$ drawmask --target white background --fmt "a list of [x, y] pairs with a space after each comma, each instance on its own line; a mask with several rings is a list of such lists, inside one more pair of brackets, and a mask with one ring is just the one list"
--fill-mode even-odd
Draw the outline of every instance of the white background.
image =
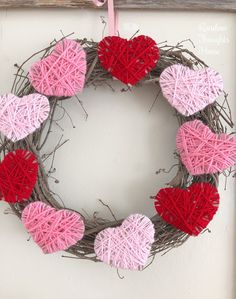
[[[177, 123], [173, 115], [173, 111], [164, 99], [160, 99], [151, 112], [148, 112], [158, 90], [151, 86], [135, 89], [131, 92], [120, 93], [121, 86], [118, 82], [115, 86], [117, 93], [112, 92], [108, 87], [86, 90], [80, 96], [89, 115], [87, 122], [77, 100], [71, 100], [64, 103], [77, 128], [72, 129], [69, 119], [65, 119], [63, 123], [64, 133], [57, 129], [57, 133], [52, 136], [48, 148], [54, 145], [62, 134], [71, 140], [56, 155], [56, 176], [61, 183], [51, 182], [53, 190], [60, 194], [66, 206], [79, 210], [84, 209], [89, 213], [99, 211], [103, 215], [107, 214], [104, 208], [98, 202], [99, 198], [110, 205], [118, 217], [124, 217], [133, 212], [141, 212], [149, 216], [154, 214], [153, 203], [149, 196], [154, 195], [174, 176], [175, 170], [169, 175], [156, 175], [155, 171], [161, 168], [168, 168], [175, 162], [173, 156]], [[31, 241], [27, 242], [28, 235], [16, 216], [3, 214], [8, 205], [0, 201], [0, 299], [40, 299], [89, 298], [106, 299], [114, 298], [205, 299], [233, 299], [235, 292], [234, 282], [235, 270], [235, 183], [231, 178], [227, 185], [227, 190], [223, 191], [223, 179], [220, 186], [221, 202], [219, 211], [210, 225], [211, 234], [206, 233], [190, 240], [181, 248], [174, 250], [163, 257], [159, 255], [151, 266], [143, 272], [119, 271], [125, 278], [119, 279], [115, 270], [104, 264], [62, 258], [60, 253], [44, 256], [38, 247]], [[217, 13], [182, 13], [125, 11], [120, 14], [120, 35], [130, 38], [138, 28], [141, 34], [147, 34], [159, 42], [167, 40], [170, 45], [191, 37], [196, 46], [195, 51], [210, 65], [216, 69], [223, 75], [226, 89], [230, 95], [230, 102], [234, 116], [236, 91], [235, 84], [236, 40], [235, 31], [236, 19], [234, 15]], [[46, 46], [54, 37], [61, 38], [60, 29], [65, 34], [75, 32], [75, 37], [85, 37], [100, 40], [103, 26], [99, 17], [106, 13], [98, 10], [36, 10], [0, 10], [0, 94], [9, 92], [13, 79], [15, 61], [19, 63], [36, 51]], [[191, 43], [186, 43], [186, 47], [191, 47]]]

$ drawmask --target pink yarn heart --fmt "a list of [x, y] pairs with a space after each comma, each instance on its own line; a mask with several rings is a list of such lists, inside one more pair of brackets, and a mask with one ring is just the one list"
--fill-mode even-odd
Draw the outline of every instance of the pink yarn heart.
[[154, 227], [150, 219], [143, 215], [137, 214], [133, 214], [124, 220], [120, 227], [112, 228], [108, 228], [100, 232], [96, 237], [94, 245], [94, 249], [98, 259], [114, 267], [119, 268], [125, 269], [136, 270], [141, 269], [146, 263], [150, 253], [152, 243], [154, 242], [154, 234], [155, 232]]
[[220, 172], [232, 166], [236, 163], [236, 139], [230, 135], [224, 134], [214, 134], [208, 127], [198, 120], [195, 120], [184, 123], [179, 129], [177, 133], [176, 140], [176, 146], [179, 153], [182, 161], [191, 175], [196, 175]]
[[183, 115], [188, 116], [192, 115], [199, 111], [203, 109], [208, 105], [214, 102], [218, 96], [223, 90], [223, 81], [222, 76], [211, 68], [206, 68], [199, 70], [193, 70], [180, 64], [176, 64], [166, 68], [161, 74], [160, 77], [160, 85], [164, 96], [175, 109]]
[[40, 127], [41, 123], [46, 120], [49, 114], [50, 108], [48, 100], [45, 96], [38, 94], [31, 94], [20, 98], [12, 94], [7, 94], [0, 97], [0, 130], [6, 137], [14, 142], [24, 138], [28, 135], [33, 132]]
[[84, 50], [81, 45], [77, 42], [73, 40], [68, 39], [64, 39], [56, 44], [55, 48], [51, 54], [47, 57], [37, 62], [33, 65], [29, 71], [29, 79], [34, 88], [39, 92], [48, 96], [69, 97], [73, 96], [77, 93], [83, 90], [84, 85], [85, 81], [86, 65], [86, 54]]
[[30, 204], [23, 210], [22, 215], [22, 221], [25, 227], [32, 237], [35, 242], [40, 246], [44, 253], [51, 253], [56, 252], [61, 250], [65, 250], [76, 243], [83, 238], [85, 228], [83, 219], [80, 214], [65, 209], [61, 210], [57, 210], [49, 206], [42, 202], [38, 201]]

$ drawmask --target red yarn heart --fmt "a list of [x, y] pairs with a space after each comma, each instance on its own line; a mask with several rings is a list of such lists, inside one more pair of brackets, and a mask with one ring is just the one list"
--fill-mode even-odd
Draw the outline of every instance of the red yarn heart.
[[159, 58], [159, 50], [157, 46], [155, 41], [151, 38], [147, 36], [141, 35], [130, 40], [124, 39], [117, 36], [110, 36], [106, 37], [99, 43], [98, 48], [98, 56], [103, 67], [108, 71], [115, 77], [124, 83], [134, 85], [149, 73], [155, 66]]
[[31, 194], [37, 179], [38, 168], [38, 164], [36, 158], [32, 152], [19, 149], [6, 155], [3, 161], [0, 165], [0, 197], [7, 202], [16, 203], [25, 200], [29, 198]]
[[156, 196], [155, 200], [155, 207], [158, 213], [163, 219], [163, 220], [177, 228], [191, 235], [197, 236], [209, 223], [218, 209], [219, 201], [219, 195], [217, 189], [212, 185], [208, 183], [194, 183], [186, 190], [178, 188], [164, 188], [160, 190]]

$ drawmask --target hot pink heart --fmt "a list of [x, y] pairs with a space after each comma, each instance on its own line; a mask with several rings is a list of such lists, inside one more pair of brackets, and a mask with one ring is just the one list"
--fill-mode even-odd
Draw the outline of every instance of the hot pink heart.
[[183, 115], [188, 116], [192, 115], [199, 111], [203, 109], [208, 105], [214, 102], [218, 96], [223, 90], [223, 80], [220, 74], [210, 68], [206, 68], [199, 70], [193, 70], [180, 64], [176, 64], [166, 68], [161, 74], [160, 77], [160, 85], [164, 96], [175, 109]]
[[99, 233], [96, 237], [94, 245], [94, 249], [98, 259], [114, 267], [119, 268], [125, 269], [136, 270], [141, 269], [146, 263], [150, 253], [152, 243], [154, 242], [154, 234], [155, 232], [154, 227], [150, 219], [143, 215], [137, 214], [133, 214], [124, 220], [120, 227], [113, 228], [109, 228], [105, 229]]
[[208, 127], [198, 120], [195, 120], [184, 123], [179, 129], [177, 133], [176, 140], [176, 146], [179, 153], [182, 161], [191, 175], [199, 175], [204, 174], [221, 172], [226, 169], [232, 166], [236, 163], [236, 138], [230, 135], [224, 134], [220, 134], [218, 135], [212, 132]]
[[26, 206], [22, 213], [22, 221], [26, 229], [30, 234], [35, 242], [40, 246], [44, 253], [51, 253], [62, 250], [65, 250], [76, 243], [83, 238], [85, 228], [83, 219], [80, 214], [66, 209], [57, 210], [49, 206], [42, 202], [38, 201], [30, 204]]
[[0, 130], [6, 137], [10, 139], [14, 142], [24, 138], [28, 135], [32, 133], [38, 128], [39, 128], [42, 122], [47, 119], [49, 114], [50, 108], [48, 100], [45, 96], [38, 94], [31, 94], [20, 98], [12, 94], [7, 94], [0, 97]]
[[55, 48], [51, 54], [47, 57], [35, 63], [31, 68], [29, 72], [29, 79], [34, 88], [39, 92], [46, 95], [51, 96], [55, 96], [70, 97], [83, 90], [84, 85], [85, 81], [86, 65], [86, 54], [84, 50], [81, 45], [77, 42], [73, 40], [68, 39], [64, 39], [56, 44]]

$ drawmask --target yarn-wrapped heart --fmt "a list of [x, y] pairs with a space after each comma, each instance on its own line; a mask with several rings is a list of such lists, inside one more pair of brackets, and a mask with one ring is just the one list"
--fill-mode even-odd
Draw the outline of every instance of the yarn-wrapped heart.
[[221, 172], [226, 169], [232, 166], [236, 163], [236, 139], [232, 135], [224, 134], [217, 134], [213, 133], [210, 129], [199, 120], [195, 120], [184, 123], [179, 129], [177, 133], [176, 140], [176, 146], [179, 153], [182, 161], [191, 175], [199, 175], [204, 174]]
[[39, 201], [28, 204], [22, 213], [22, 221], [26, 229], [44, 253], [53, 253], [58, 251], [65, 250], [69, 248], [83, 238], [85, 227], [84, 222], [80, 214], [66, 209], [57, 210], [46, 204], [42, 202]]
[[162, 218], [165, 221], [175, 227], [191, 235], [197, 236], [207, 226], [214, 216], [218, 209], [219, 203], [219, 195], [217, 189], [212, 185], [208, 183], [205, 182], [201, 183], [195, 183], [191, 185], [188, 189], [172, 188], [164, 188], [160, 190], [156, 196], [155, 201], [155, 207], [158, 213]]
[[85, 75], [87, 66], [86, 61], [86, 54], [84, 50], [81, 45], [77, 42], [73, 40], [68, 39], [64, 39], [56, 44], [55, 48], [49, 56], [37, 62], [30, 68], [29, 73], [29, 79], [33, 87], [39, 92], [45, 95], [52, 96], [65, 97], [69, 97], [73, 96], [79, 92], [83, 90], [84, 85], [85, 81]]
[[147, 36], [142, 35], [129, 40], [116, 36], [110, 36], [106, 37], [99, 43], [98, 48], [98, 56], [102, 66], [116, 78], [126, 84], [134, 85], [144, 77], [155, 67], [157, 62], [159, 58], [159, 50], [155, 41], [151, 38]]
[[14, 203], [26, 200], [30, 197], [34, 187], [37, 179], [38, 169], [38, 165], [37, 160], [33, 153], [29, 151], [19, 149], [14, 151], [7, 154], [4, 159], [0, 165], [0, 194], [1, 198], [10, 203]]
[[223, 80], [221, 75], [214, 70], [208, 67], [200, 70], [193, 70], [187, 67], [180, 64], [176, 64], [166, 68], [161, 74], [160, 77], [160, 85], [164, 96], [175, 109], [183, 115], [188, 116], [192, 115], [199, 111], [203, 109], [208, 105], [214, 102], [219, 95], [223, 90]]
[[98, 259], [114, 267], [124, 269], [137, 270], [142, 268], [146, 263], [151, 250], [151, 246], [154, 241], [154, 232], [155, 234], [154, 226], [149, 218], [143, 215], [139, 214], [132, 214], [127, 218], [123, 221], [120, 227], [112, 228], [107, 228], [97, 234], [94, 245], [94, 249]]
[[20, 98], [13, 94], [6, 94], [0, 97], [0, 130], [6, 137], [14, 142], [20, 140], [24, 138], [28, 135], [32, 133], [38, 128], [39, 128], [42, 122], [47, 119], [50, 109], [48, 98], [44, 96], [39, 94], [34, 93]]

